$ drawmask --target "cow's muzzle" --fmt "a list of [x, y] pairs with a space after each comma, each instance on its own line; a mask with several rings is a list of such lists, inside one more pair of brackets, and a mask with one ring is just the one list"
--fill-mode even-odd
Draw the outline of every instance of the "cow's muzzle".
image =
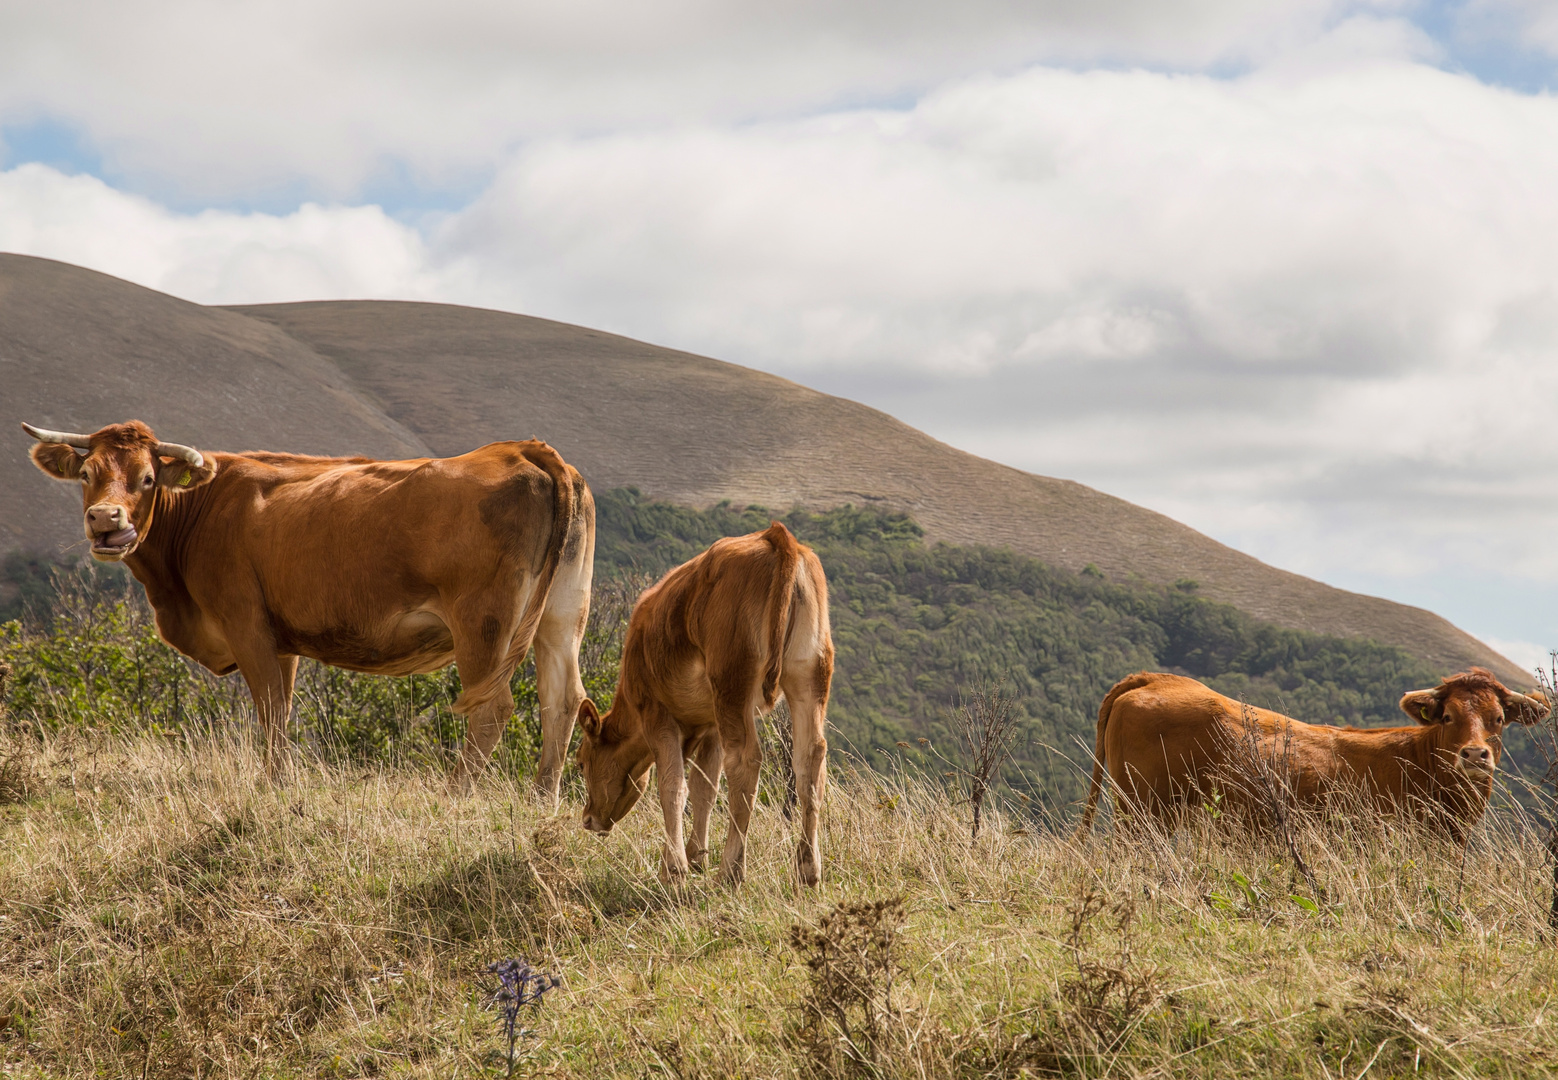
[[593, 813], [587, 812], [583, 815], [582, 822], [584, 829], [593, 834], [601, 836], [609, 834], [612, 828], [612, 823], [603, 823]]
[[138, 543], [139, 537], [126, 509], [116, 504], [104, 503], [95, 505], [86, 511], [86, 528], [91, 538], [91, 551], [93, 556], [101, 561], [117, 561], [132, 552]]
[[1465, 746], [1460, 749], [1457, 758], [1457, 766], [1463, 771], [1474, 774], [1491, 774], [1495, 772], [1495, 765], [1491, 749], [1485, 746]]

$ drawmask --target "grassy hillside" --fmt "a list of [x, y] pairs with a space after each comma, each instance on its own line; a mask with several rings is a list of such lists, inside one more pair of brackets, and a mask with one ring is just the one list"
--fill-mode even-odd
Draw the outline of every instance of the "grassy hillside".
[[[662, 825], [648, 801], [603, 839], [582, 832], [576, 776], [555, 814], [529, 800], [535, 734], [529, 673], [515, 676], [521, 705], [498, 759], [470, 797], [451, 798], [442, 779], [460, 729], [446, 706], [459, 687], [452, 672], [392, 681], [306, 666], [299, 677], [298, 752], [284, 784], [263, 779], [241, 681], [203, 676], [157, 641], [139, 594], [113, 575], [55, 575], [41, 593], [49, 609], [0, 633], [0, 656], [15, 668], [0, 717], [0, 1076], [57, 1077], [883, 1077], [1525, 1076], [1558, 1069], [1558, 1034], [1545, 1015], [1558, 969], [1546, 922], [1552, 875], [1543, 828], [1504, 795], [1464, 848], [1358, 813], [1296, 824], [1289, 848], [1203, 818], [1169, 838], [1139, 824], [1083, 839], [1005, 790], [973, 841], [967, 804], [903, 735], [926, 731], [934, 749], [959, 686], [1005, 674], [1025, 722], [1019, 781], [1058, 806], [1077, 790], [1078, 775], [1043, 748], [1090, 729], [1102, 688], [1134, 667], [1175, 667], [1313, 719], [1392, 719], [1399, 688], [1433, 681], [1399, 651], [1276, 628], [1199, 597], [1189, 581], [1169, 588], [1061, 572], [1006, 551], [928, 545], [905, 516], [845, 509], [784, 517], [820, 553], [830, 576], [840, 665], [833, 711], [838, 752], [822, 826], [824, 885], [804, 892], [788, 876], [794, 852], [776, 754], [767, 758], [748, 848], [748, 883], [734, 894], [704, 875], [673, 895], [657, 883]], [[686, 510], [619, 490], [600, 496], [600, 586], [582, 660], [592, 694], [608, 695], [627, 605], [645, 575], [770, 518], [755, 509]], [[537, 1005], [520, 1008], [509, 1044], [490, 966], [515, 957], [558, 979]]]
[[1485, 827], [1464, 854], [1415, 831], [1330, 830], [1298, 837], [1323, 893], [1317, 897], [1279, 851], [1196, 828], [1169, 844], [1147, 832], [1080, 843], [997, 816], [972, 844], [963, 806], [899, 775], [837, 769], [823, 820], [824, 886], [803, 893], [787, 877], [794, 844], [782, 815], [761, 804], [752, 822], [747, 884], [733, 894], [706, 875], [670, 896], [655, 881], [661, 826], [643, 805], [604, 840], [582, 832], [575, 801], [552, 817], [530, 804], [524, 783], [490, 772], [472, 798], [450, 799], [437, 772], [411, 763], [305, 765], [283, 786], [270, 785], [247, 742], [69, 733], [43, 741], [10, 736], [0, 754], [0, 1076], [42, 1078], [502, 1077], [510, 1074], [489, 964], [521, 957], [562, 983], [517, 1016], [514, 1076], [718, 1078], [887, 1077], [1526, 1077], [1558, 1067], [1558, 1027], [1548, 1017], [1558, 956], [1543, 935], [1548, 868], [1537, 834]]

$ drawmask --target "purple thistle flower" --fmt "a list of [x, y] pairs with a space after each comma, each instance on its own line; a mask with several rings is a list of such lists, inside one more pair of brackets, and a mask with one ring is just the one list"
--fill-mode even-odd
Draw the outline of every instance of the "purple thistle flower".
[[492, 992], [491, 1003], [497, 1007], [503, 1020], [507, 1049], [508, 1075], [512, 1076], [515, 1059], [515, 1046], [520, 1035], [519, 1016], [521, 1008], [528, 1005], [538, 1008], [544, 994], [562, 984], [559, 976], [539, 972], [523, 960], [511, 958], [489, 964], [486, 971], [497, 976], [500, 983]]

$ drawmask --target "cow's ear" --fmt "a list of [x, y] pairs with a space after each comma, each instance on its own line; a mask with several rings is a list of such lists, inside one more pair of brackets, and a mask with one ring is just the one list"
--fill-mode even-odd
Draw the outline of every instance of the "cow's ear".
[[1505, 721], [1527, 725], [1534, 724], [1546, 719], [1553, 709], [1545, 696], [1539, 692], [1529, 695], [1510, 692], [1504, 704]]
[[1438, 688], [1409, 692], [1400, 699], [1400, 709], [1415, 721], [1422, 724], [1436, 724], [1442, 719], [1443, 699]]
[[601, 731], [601, 719], [595, 704], [587, 697], [580, 705], [577, 716], [577, 722], [586, 737], [593, 741], [598, 741]]
[[213, 479], [216, 473], [216, 462], [208, 455], [203, 455], [203, 463], [198, 467], [178, 458], [161, 458], [157, 478], [159, 485], [176, 490], [190, 489], [201, 486]]
[[30, 454], [32, 460], [39, 469], [52, 478], [59, 481], [72, 482], [79, 480], [82, 464], [84, 457], [71, 446], [60, 443], [37, 443], [31, 447]]

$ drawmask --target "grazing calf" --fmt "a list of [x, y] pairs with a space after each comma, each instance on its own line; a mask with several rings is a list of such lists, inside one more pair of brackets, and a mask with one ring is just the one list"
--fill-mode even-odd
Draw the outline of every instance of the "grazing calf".
[[1107, 764], [1121, 811], [1145, 810], [1167, 825], [1215, 787], [1237, 803], [1247, 803], [1260, 778], [1247, 775], [1253, 769], [1274, 769], [1287, 802], [1317, 806], [1333, 792], [1352, 791], [1362, 795], [1383, 813], [1405, 813], [1434, 823], [1458, 838], [1479, 819], [1491, 794], [1493, 776], [1502, 751], [1501, 734], [1506, 723], [1534, 724], [1550, 713], [1547, 699], [1509, 691], [1487, 670], [1476, 668], [1443, 680], [1439, 687], [1406, 693], [1399, 705], [1417, 726], [1371, 729], [1306, 724], [1274, 712], [1243, 705], [1188, 677], [1144, 672], [1126, 677], [1110, 690], [1100, 707], [1091, 787], [1080, 829], [1090, 830]]
[[[790, 706], [800, 830], [796, 873], [806, 886], [819, 882], [818, 813], [825, 790], [825, 715], [833, 664], [826, 581], [819, 559], [776, 521], [764, 532], [718, 540], [710, 549], [672, 571], [641, 596], [630, 618], [614, 704], [605, 717], [586, 699], [577, 716], [584, 735], [577, 755], [588, 790], [583, 826], [603, 835], [632, 808], [646, 788], [649, 766], [656, 765], [666, 836], [661, 877], [668, 884], [679, 884], [691, 866], [700, 869], [707, 852], [709, 818], [722, 768], [729, 778], [730, 825], [722, 860], [723, 877], [733, 886], [743, 880], [745, 840], [758, 784], [761, 753], [756, 725], [759, 714], [772, 710], [781, 691]], [[683, 815], [690, 788], [693, 813], [692, 834], [683, 843]]]

